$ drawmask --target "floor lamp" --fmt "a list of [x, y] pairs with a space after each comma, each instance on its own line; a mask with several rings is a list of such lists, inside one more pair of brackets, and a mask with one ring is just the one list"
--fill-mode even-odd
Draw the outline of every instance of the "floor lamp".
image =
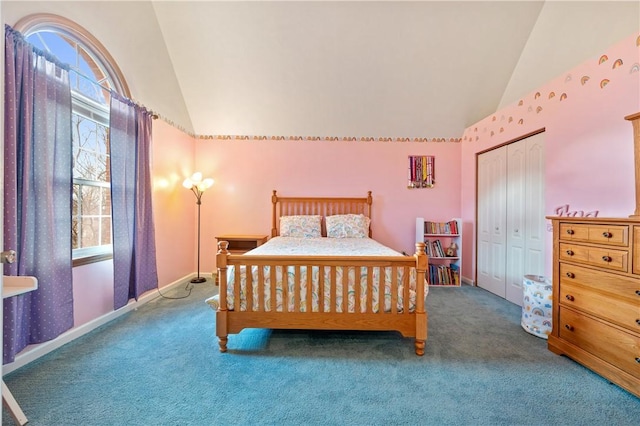
[[210, 178], [202, 179], [202, 173], [196, 172], [191, 177], [184, 180], [183, 185], [186, 188], [191, 190], [196, 197], [197, 203], [198, 215], [197, 219], [198, 223], [197, 238], [198, 238], [197, 245], [197, 277], [192, 279], [190, 283], [202, 283], [206, 281], [206, 278], [200, 276], [200, 215], [201, 199], [204, 191], [213, 185], [214, 180]]

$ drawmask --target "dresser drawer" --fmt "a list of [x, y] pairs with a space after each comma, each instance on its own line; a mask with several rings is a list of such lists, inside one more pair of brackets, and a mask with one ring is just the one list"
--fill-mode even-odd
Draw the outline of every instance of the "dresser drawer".
[[633, 226], [633, 265], [632, 267], [633, 269], [632, 273], [640, 275], [640, 226]]
[[626, 276], [617, 275], [576, 265], [565, 263], [560, 263], [559, 268], [559, 277], [561, 286], [566, 283], [572, 283], [591, 288], [600, 292], [610, 293], [614, 297], [625, 299], [630, 303], [635, 304], [640, 312], [640, 279]]
[[569, 306], [575, 309], [582, 310], [593, 315], [616, 324], [627, 329], [632, 332], [640, 333], [640, 306], [638, 301], [631, 301], [624, 299], [612, 297], [610, 293], [602, 293], [595, 291], [590, 288], [567, 282], [561, 282], [559, 296], [559, 304], [562, 306]]
[[564, 307], [560, 305], [559, 312], [559, 321], [558, 325], [560, 338], [567, 341], [631, 374], [636, 377], [640, 378], [640, 337], [636, 334], [628, 333]]
[[585, 242], [597, 244], [602, 244], [616, 246], [628, 246], [629, 238], [629, 227], [625, 225], [603, 225], [589, 224], [561, 223], [559, 227], [559, 239], [565, 241]]
[[606, 248], [583, 246], [578, 244], [564, 243], [559, 243], [559, 257], [561, 261], [577, 262], [617, 271], [628, 272], [628, 260], [629, 254], [628, 250], [618, 250]]

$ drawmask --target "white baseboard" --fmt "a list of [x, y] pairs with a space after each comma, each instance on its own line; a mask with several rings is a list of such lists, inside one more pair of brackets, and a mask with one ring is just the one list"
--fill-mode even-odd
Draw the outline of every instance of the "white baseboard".
[[473, 280], [465, 277], [463, 276], [461, 279], [462, 284], [470, 285], [471, 286], [475, 286], [475, 284]]
[[[2, 368], [2, 373], [7, 374], [18, 369], [64, 345], [119, 317], [124, 314], [136, 309], [161, 295], [157, 289], [146, 292], [137, 301], [132, 300], [125, 306], [115, 311], [110, 312], [95, 319], [79, 326], [71, 329], [52, 340], [39, 344], [28, 346], [14, 358], [14, 362], [6, 364]], [[175, 287], [185, 284], [197, 275], [193, 273], [160, 288], [163, 293]], [[202, 276], [212, 279], [212, 273], [201, 273]]]

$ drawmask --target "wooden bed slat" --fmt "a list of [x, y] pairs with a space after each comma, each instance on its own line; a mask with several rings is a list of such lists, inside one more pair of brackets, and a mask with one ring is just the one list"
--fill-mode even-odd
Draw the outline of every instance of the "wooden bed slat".
[[268, 308], [268, 310], [272, 312], [276, 310], [277, 284], [276, 276], [277, 276], [276, 272], [278, 267], [271, 267], [270, 270], [270, 302]]

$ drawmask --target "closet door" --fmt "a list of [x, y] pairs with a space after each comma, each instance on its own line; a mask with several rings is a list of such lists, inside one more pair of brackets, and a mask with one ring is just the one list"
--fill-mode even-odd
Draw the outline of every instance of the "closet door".
[[522, 284], [523, 276], [529, 274], [544, 275], [544, 242], [546, 226], [545, 222], [544, 193], [544, 134], [542, 133], [507, 146], [507, 204], [506, 295], [506, 299], [521, 306], [523, 294]]
[[518, 305], [522, 305], [522, 281], [525, 274], [544, 275], [544, 249], [546, 230], [544, 199], [544, 132], [531, 137], [485, 153], [478, 157], [478, 217], [477, 282], [479, 286]]
[[526, 258], [526, 226], [527, 182], [526, 173], [527, 157], [526, 141], [520, 141], [507, 146], [507, 200], [506, 249], [506, 277], [504, 298], [518, 305], [522, 305], [522, 281]]
[[[525, 255], [524, 270], [520, 273], [524, 274], [545, 275], [545, 243], [547, 233], [546, 229], [545, 206], [545, 133], [541, 133], [526, 139], [526, 179], [525, 230], [526, 234], [525, 245]], [[523, 303], [521, 291], [518, 296], [519, 304]], [[522, 275], [519, 283], [522, 284]]]
[[504, 298], [505, 294], [506, 228], [506, 158], [507, 148], [503, 147], [481, 154], [478, 158], [478, 216], [477, 231], [478, 235], [477, 260], [477, 285]]

